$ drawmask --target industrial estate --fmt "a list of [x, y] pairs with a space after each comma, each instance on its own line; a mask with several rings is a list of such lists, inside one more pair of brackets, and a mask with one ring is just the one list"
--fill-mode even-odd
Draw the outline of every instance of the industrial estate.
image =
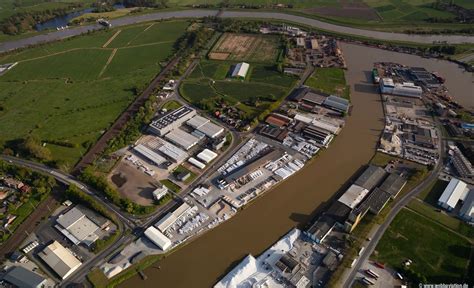
[[[191, 287], [420, 287], [439, 284], [474, 285], [474, 97], [469, 64], [458, 66], [440, 59], [449, 43], [432, 43], [423, 47], [396, 42], [391, 43], [316, 30], [309, 25], [271, 21], [220, 18], [221, 13], [155, 21], [137, 7], [127, 13], [138, 13], [141, 20], [131, 23], [100, 17], [88, 33], [0, 54], [0, 216], [1, 287]], [[291, 210], [291, 224], [280, 225], [271, 234], [266, 227], [253, 227], [253, 231], [232, 229], [239, 241], [270, 234], [253, 247], [209, 247], [209, 257], [195, 273], [180, 267], [170, 268], [173, 257], [187, 257], [188, 247], [214, 236], [242, 220], [251, 209], [282, 210], [282, 204], [262, 209], [258, 204], [278, 195], [307, 170], [309, 192], [295, 191], [285, 201], [302, 201], [311, 206], [310, 216]], [[448, 71], [434, 70], [434, 64], [442, 61], [454, 66], [452, 73], [467, 74], [467, 87], [456, 87]], [[225, 267], [209, 269], [217, 254], [227, 252]], [[358, 48], [391, 53], [383, 57], [350, 53]], [[347, 154], [364, 160], [345, 168]], [[205, 274], [208, 269], [214, 271], [200, 283], [190, 275]], [[58, 26], [56, 34], [74, 30], [68, 26]], [[355, 69], [353, 59], [360, 56], [364, 63]], [[456, 13], [472, 18], [465, 7]], [[183, 280], [162, 280], [163, 274]], [[456, 94], [468, 90], [466, 99]], [[419, 62], [402, 59], [416, 56]], [[76, 18], [74, 26], [87, 20]], [[338, 182], [325, 187], [324, 182]]]

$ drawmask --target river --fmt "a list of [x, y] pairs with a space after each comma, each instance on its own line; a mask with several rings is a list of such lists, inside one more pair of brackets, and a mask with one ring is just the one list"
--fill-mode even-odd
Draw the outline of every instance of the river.
[[[425, 67], [430, 70], [436, 70], [446, 77], [446, 85], [461, 102], [473, 104], [473, 93], [472, 74], [467, 74], [451, 62], [426, 59], [420, 57], [356, 45], [343, 43], [342, 48], [348, 67], [346, 77], [351, 89], [351, 100], [354, 106], [343, 132], [339, 135], [327, 150], [299, 173], [293, 176], [240, 212], [233, 218], [202, 236], [145, 271], [149, 279], [145, 281], [137, 276], [123, 283], [120, 287], [206, 287], [210, 287], [248, 253], [258, 255], [294, 226], [303, 225], [309, 221], [316, 209], [333, 195], [352, 177], [355, 172], [370, 160], [374, 153], [383, 124], [383, 114], [380, 98], [371, 82], [370, 73], [373, 63], [379, 61], [389, 61]], [[162, 269], [157, 269], [158, 264]]]

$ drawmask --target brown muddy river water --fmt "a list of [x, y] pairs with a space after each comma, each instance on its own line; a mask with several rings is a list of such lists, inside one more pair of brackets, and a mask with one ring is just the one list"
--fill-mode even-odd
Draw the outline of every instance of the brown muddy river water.
[[[463, 105], [474, 107], [472, 74], [463, 71], [454, 64], [444, 61], [432, 60], [410, 55], [343, 43], [342, 47], [348, 67], [346, 77], [351, 89], [351, 100], [354, 107], [341, 134], [334, 140], [329, 149], [320, 154], [312, 163], [240, 212], [236, 216], [187, 245], [152, 267], [144, 271], [148, 278], [146, 281], [137, 276], [123, 283], [120, 287], [210, 287], [247, 254], [258, 255], [293, 227], [307, 223], [317, 208], [334, 195], [355, 172], [369, 161], [374, 154], [379, 135], [383, 127], [383, 114], [380, 98], [371, 82], [370, 73], [373, 63], [379, 61], [389, 61], [414, 66], [422, 66], [431, 71], [437, 71], [446, 78], [446, 84], [451, 93]], [[158, 264], [162, 269], [157, 269]]]

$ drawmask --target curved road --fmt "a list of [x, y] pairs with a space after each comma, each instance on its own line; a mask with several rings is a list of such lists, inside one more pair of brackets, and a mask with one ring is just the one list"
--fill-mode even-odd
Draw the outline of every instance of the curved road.
[[[110, 21], [113, 26], [122, 26], [137, 23], [158, 20], [176, 18], [200, 18], [208, 16], [217, 16], [225, 18], [246, 18], [283, 20], [289, 22], [305, 25], [331, 32], [367, 37], [381, 40], [410, 42], [430, 44], [436, 41], [440, 41], [452, 44], [467, 43], [474, 43], [474, 36], [452, 35], [422, 35], [386, 32], [360, 29], [337, 25], [310, 18], [290, 14], [269, 12], [251, 11], [229, 11], [207, 10], [193, 9], [195, 10], [188, 10], [165, 12], [159, 12], [135, 16], [124, 17]], [[82, 34], [92, 30], [97, 30], [103, 27], [97, 24], [92, 25], [82, 26], [59, 31], [56, 31], [27, 38], [0, 43], [0, 52], [21, 48], [36, 44], [58, 40], [65, 38]]]

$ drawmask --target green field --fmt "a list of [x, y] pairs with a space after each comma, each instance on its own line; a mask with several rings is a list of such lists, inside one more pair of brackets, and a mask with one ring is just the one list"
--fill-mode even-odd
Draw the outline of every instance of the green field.
[[374, 254], [376, 259], [381, 262], [386, 263], [401, 272], [402, 261], [410, 258], [413, 262], [412, 267], [413, 271], [418, 272], [425, 277], [429, 283], [458, 283], [467, 277], [469, 262], [471, 251], [471, 244], [464, 238], [452, 232], [441, 225], [416, 213], [404, 208], [395, 218], [377, 246]]
[[287, 76], [280, 73], [272, 65], [260, 64], [251, 64], [247, 77], [244, 81], [227, 78], [231, 67], [237, 63], [235, 62], [208, 60], [203, 60], [196, 67], [180, 87], [180, 91], [183, 97], [188, 101], [212, 113], [213, 112], [220, 109], [219, 103], [224, 102], [226, 106], [232, 106], [238, 109], [241, 114], [241, 119], [250, 121], [256, 118], [264, 111], [270, 109], [272, 105], [286, 96], [294, 85], [296, 81], [295, 77]]
[[306, 85], [317, 90], [319, 90], [329, 94], [333, 94], [350, 100], [350, 89], [346, 82], [344, 74], [344, 70], [340, 68], [316, 68], [315, 72], [306, 80], [305, 85]]
[[[41, 140], [71, 142], [73, 147], [46, 144], [52, 153], [53, 160], [59, 160], [65, 168], [71, 168], [90, 145], [101, 135], [136, 96], [134, 92], [136, 88], [145, 86], [161, 69], [160, 63], [172, 55], [174, 42], [182, 35], [188, 25], [187, 21], [169, 21], [155, 24], [146, 31], [150, 23], [122, 28], [119, 35], [131, 35], [127, 41], [124, 37], [117, 45], [110, 47], [117, 38], [105, 48], [103, 47], [117, 30], [103, 31], [58, 42], [0, 57], [0, 63], [19, 62], [17, 66], [0, 77], [0, 106], [4, 109], [0, 110], [0, 144], [25, 137], [30, 134], [38, 135]], [[152, 29], [160, 32], [152, 36], [146, 33]], [[128, 33], [129, 29], [135, 33]]]

